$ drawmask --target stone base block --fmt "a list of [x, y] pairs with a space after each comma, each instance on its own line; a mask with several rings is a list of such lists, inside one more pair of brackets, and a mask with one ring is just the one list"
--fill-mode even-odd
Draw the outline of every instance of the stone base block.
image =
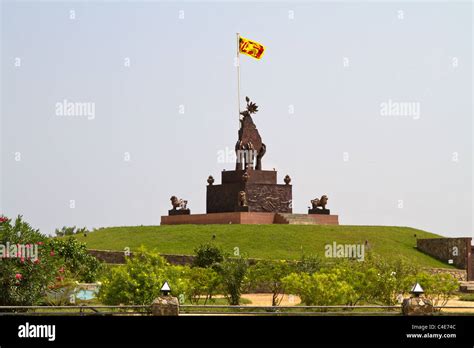
[[161, 225], [195, 224], [314, 224], [337, 225], [339, 224], [337, 215], [318, 215], [296, 214], [262, 213], [260, 212], [231, 212], [227, 213], [220, 213], [198, 214], [174, 216], [161, 216]]
[[402, 307], [402, 311], [403, 315], [412, 316], [428, 315], [432, 315], [434, 312], [433, 304], [428, 299], [420, 297], [414, 297], [412, 298], [408, 298], [403, 300]]
[[173, 209], [168, 211], [169, 216], [182, 215], [190, 215], [190, 209]]
[[308, 214], [317, 214], [326, 215], [330, 215], [330, 210], [328, 209], [319, 209], [315, 208], [317, 209], [310, 209], [308, 210]]
[[153, 301], [151, 308], [153, 316], [179, 316], [179, 302], [176, 297], [168, 296], [161, 296]]

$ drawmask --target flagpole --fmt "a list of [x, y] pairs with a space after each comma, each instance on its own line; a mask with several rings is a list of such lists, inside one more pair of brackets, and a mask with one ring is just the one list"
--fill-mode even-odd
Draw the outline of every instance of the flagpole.
[[237, 49], [236, 53], [237, 65], [237, 86], [238, 92], [237, 90], [238, 103], [238, 107], [239, 127], [240, 130], [240, 34], [238, 33], [236, 33], [237, 39]]

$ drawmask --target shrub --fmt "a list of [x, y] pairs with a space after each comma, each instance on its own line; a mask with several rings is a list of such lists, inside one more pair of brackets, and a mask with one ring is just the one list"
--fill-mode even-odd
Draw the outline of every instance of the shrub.
[[410, 276], [413, 276], [416, 272], [414, 267], [402, 259], [392, 261], [388, 261], [377, 256], [369, 254], [364, 261], [348, 260], [340, 260], [329, 270], [325, 270], [338, 273], [340, 277], [350, 284], [354, 290], [356, 295], [351, 305], [354, 305], [360, 302], [385, 305], [393, 305], [397, 303], [397, 295], [405, 293], [410, 285]]
[[247, 260], [240, 256], [236, 258], [227, 258], [221, 263], [216, 266], [217, 271], [220, 276], [220, 280], [224, 294], [228, 301], [230, 305], [239, 305], [244, 281], [248, 267]]
[[323, 262], [321, 258], [317, 255], [310, 255], [308, 256], [303, 254], [300, 261], [296, 264], [296, 271], [302, 273], [312, 274], [317, 272], [322, 268], [323, 264]]
[[302, 303], [306, 305], [317, 305], [321, 306], [330, 305], [344, 305], [352, 302], [356, 294], [351, 285], [344, 280], [340, 279], [338, 274], [334, 273], [313, 273], [312, 275], [305, 273], [293, 273], [283, 279], [283, 283], [290, 293], [298, 295], [301, 299]]
[[[0, 217], [0, 241], [2, 252], [1, 257], [5, 256], [0, 262], [0, 305], [16, 305], [23, 306], [40, 304], [49, 288], [62, 281], [64, 269], [61, 268], [61, 263], [55, 255], [51, 253], [47, 245], [47, 238], [43, 235], [37, 229], [33, 229], [27, 222], [23, 221], [22, 216], [18, 216], [14, 222], [8, 218]], [[9, 247], [23, 245], [31, 250], [37, 249], [38, 253], [37, 258], [28, 258], [28, 255], [17, 255], [15, 251], [15, 257], [6, 257], [6, 253]]]
[[133, 258], [127, 258], [125, 265], [113, 268], [110, 273], [106, 275], [102, 282], [98, 297], [104, 304], [111, 305], [117, 305], [121, 304], [130, 305], [148, 305], [152, 303], [154, 299], [160, 295], [160, 289], [166, 279], [166, 263], [165, 259], [156, 253], [147, 252], [142, 248], [135, 253]]
[[193, 266], [206, 268], [207, 267], [213, 267], [217, 264], [223, 262], [224, 258], [223, 254], [220, 248], [210, 243], [202, 244], [195, 249], [194, 252], [196, 256], [193, 263]]
[[415, 276], [411, 277], [410, 282], [411, 284], [415, 284], [417, 282], [420, 284], [424, 291], [424, 297], [428, 299], [432, 302], [434, 306], [445, 306], [448, 301], [455, 293], [459, 288], [459, 283], [452, 275], [443, 273], [436, 274], [432, 274], [424, 272], [420, 272]]
[[81, 282], [94, 282], [97, 278], [98, 275], [101, 270], [101, 263], [94, 257], [88, 253], [85, 243], [81, 243], [76, 239], [71, 237], [64, 239], [51, 239], [47, 242], [49, 247], [63, 262], [63, 266], [71, 272], [70, 277]]
[[189, 267], [183, 266], [171, 266], [157, 253], [153, 251], [148, 251], [144, 248], [140, 248], [132, 258], [127, 258], [125, 265], [114, 267], [110, 273], [106, 274], [102, 282], [98, 297], [104, 304], [111, 305], [127, 304], [128, 305], [149, 305], [155, 299], [161, 295], [160, 290], [165, 281], [168, 281], [173, 296], [186, 295], [189, 284], [188, 279]]

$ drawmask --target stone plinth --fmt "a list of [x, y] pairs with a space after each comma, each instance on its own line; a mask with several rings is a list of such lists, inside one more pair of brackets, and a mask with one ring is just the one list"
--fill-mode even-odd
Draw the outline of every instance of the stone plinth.
[[330, 215], [330, 210], [328, 209], [320, 209], [316, 208], [314, 209], [310, 209], [308, 210], [308, 214], [315, 214], [326, 215]]
[[168, 296], [161, 296], [154, 300], [151, 307], [152, 315], [157, 316], [179, 316], [179, 302], [176, 297]]
[[[277, 184], [277, 171], [272, 171], [258, 170], [248, 169], [246, 173], [244, 170], [226, 171], [222, 172], [222, 185], [207, 185], [207, 192], [206, 213], [216, 213], [237, 212], [244, 211], [253, 212], [292, 213], [292, 186], [284, 184]], [[247, 207], [243, 207], [239, 206], [239, 192], [244, 191], [246, 195]]]
[[402, 311], [403, 315], [411, 316], [432, 315], [434, 312], [433, 304], [428, 299], [420, 297], [414, 297], [408, 298], [403, 300], [402, 307]]
[[173, 210], [168, 210], [168, 212], [169, 216], [180, 215], [190, 215], [190, 209], [171, 209]]
[[161, 225], [190, 224], [270, 224], [274, 223], [274, 213], [261, 213], [239, 212], [231, 212], [227, 213], [196, 214], [182, 216], [161, 216]]
[[190, 224], [309, 224], [332, 225], [338, 225], [339, 223], [337, 215], [318, 215], [296, 214], [264, 213], [265, 212], [230, 212], [226, 213], [197, 214], [176, 216], [161, 216], [161, 225]]

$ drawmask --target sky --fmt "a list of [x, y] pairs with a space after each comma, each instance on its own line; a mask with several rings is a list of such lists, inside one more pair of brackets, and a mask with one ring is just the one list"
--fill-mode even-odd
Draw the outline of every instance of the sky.
[[92, 228], [129, 225], [159, 225], [161, 215], [167, 215], [172, 194], [187, 200], [192, 213], [205, 213], [207, 176], [213, 175], [218, 185], [222, 169], [234, 169], [232, 154], [237, 135], [238, 121], [236, 55], [236, 33], [262, 43], [267, 48], [261, 61], [241, 55], [241, 108], [246, 95], [260, 106], [254, 120], [267, 147], [262, 168], [277, 171], [279, 184], [288, 173], [293, 183], [293, 212], [306, 213], [311, 199], [327, 194], [331, 213], [339, 215], [340, 224], [408, 226], [448, 236], [474, 236], [473, 201], [473, 175], [472, 2], [306, 1], [302, 2], [98, 1], [1, 1], [1, 21], [0, 214], [13, 217], [19, 214], [42, 233], [53, 233], [55, 228], [77, 225]]

